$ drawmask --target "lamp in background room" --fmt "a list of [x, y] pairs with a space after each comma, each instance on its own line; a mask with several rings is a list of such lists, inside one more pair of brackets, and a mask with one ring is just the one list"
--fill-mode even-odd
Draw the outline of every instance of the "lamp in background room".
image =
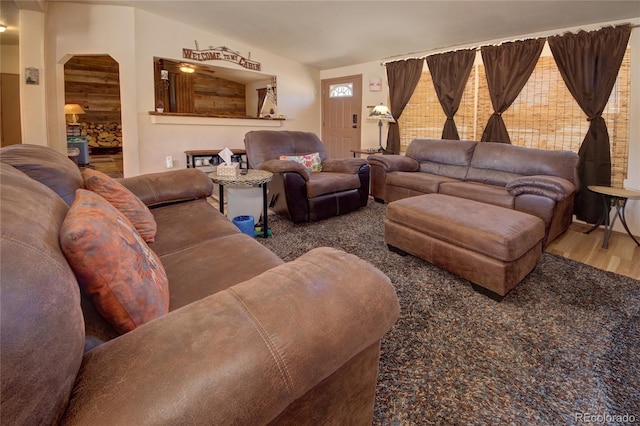
[[388, 107], [381, 103], [381, 104], [376, 106], [371, 110], [367, 119], [370, 121], [378, 120], [379, 132], [379, 143], [378, 152], [384, 152], [386, 149], [382, 147], [381, 138], [382, 140], [382, 130], [383, 122], [391, 123], [395, 123], [395, 121], [388, 108]]
[[66, 115], [71, 115], [71, 120], [69, 124], [78, 124], [78, 115], [81, 114], [85, 114], [85, 112], [83, 108], [78, 104], [66, 104], [64, 108], [65, 114]]

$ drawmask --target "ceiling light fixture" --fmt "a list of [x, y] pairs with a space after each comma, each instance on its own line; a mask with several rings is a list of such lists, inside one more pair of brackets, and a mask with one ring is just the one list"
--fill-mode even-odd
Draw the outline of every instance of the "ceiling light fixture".
[[181, 63], [179, 68], [182, 72], [190, 74], [195, 72], [195, 66], [185, 63]]
[[6, 31], [7, 27], [6, 25], [0, 24], [0, 33], [2, 33]]

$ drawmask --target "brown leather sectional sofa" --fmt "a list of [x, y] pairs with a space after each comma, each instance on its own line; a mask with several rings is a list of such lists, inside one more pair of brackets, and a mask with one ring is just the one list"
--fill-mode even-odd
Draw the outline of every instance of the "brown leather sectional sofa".
[[467, 141], [416, 139], [409, 144], [405, 155], [370, 155], [368, 159], [371, 169], [371, 192], [377, 202], [390, 202], [412, 196], [433, 193], [437, 193], [469, 199], [524, 212], [541, 218], [545, 224], [544, 246], [567, 230], [572, 222], [574, 195], [578, 187], [577, 169], [578, 155], [574, 152], [536, 149], [497, 143]]
[[148, 246], [159, 256], [169, 279], [170, 312], [120, 336], [98, 314], [91, 302], [81, 293], [75, 276], [59, 246], [59, 230], [77, 189], [84, 186], [79, 169], [66, 156], [43, 146], [18, 145], [0, 149], [1, 267], [1, 424], [212, 424], [371, 424], [381, 338], [397, 320], [399, 308], [395, 292], [388, 278], [377, 269], [354, 256], [331, 248], [316, 249], [287, 264], [255, 240], [245, 235], [205, 200], [212, 191], [212, 183], [200, 170], [190, 169], [125, 178], [122, 182], [150, 207], [158, 226], [156, 240]]

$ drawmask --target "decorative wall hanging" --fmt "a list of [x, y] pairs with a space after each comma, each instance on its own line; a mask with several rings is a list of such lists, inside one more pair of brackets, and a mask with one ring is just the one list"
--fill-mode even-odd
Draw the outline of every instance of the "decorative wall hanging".
[[39, 85], [40, 76], [39, 72], [39, 68], [32, 67], [28, 67], [26, 68], [25, 69], [25, 83], [28, 85]]
[[372, 91], [381, 91], [382, 89], [382, 79], [380, 78], [370, 78], [369, 86], [369, 90]]
[[224, 46], [216, 47], [209, 46], [209, 49], [204, 50], [200, 50], [197, 41], [195, 41], [195, 50], [193, 49], [183, 48], [183, 58], [202, 62], [216, 60], [222, 60], [235, 63], [245, 68], [256, 71], [261, 71], [261, 63], [250, 60], [250, 52], [247, 59], [236, 51], [234, 51]]

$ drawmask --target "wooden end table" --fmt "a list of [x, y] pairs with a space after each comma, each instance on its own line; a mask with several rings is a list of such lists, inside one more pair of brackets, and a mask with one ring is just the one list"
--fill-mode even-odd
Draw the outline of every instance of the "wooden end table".
[[238, 174], [234, 176], [222, 176], [214, 172], [208, 174], [209, 178], [215, 183], [219, 185], [219, 208], [221, 213], [224, 214], [224, 186], [227, 185], [239, 187], [254, 187], [261, 186], [263, 194], [263, 206], [262, 233], [263, 238], [268, 238], [268, 213], [267, 190], [267, 183], [272, 180], [273, 176], [272, 172], [261, 170], [249, 169], [246, 174]]
[[[619, 217], [627, 233], [639, 247], [640, 243], [631, 232], [626, 222], [625, 215], [625, 206], [628, 199], [640, 199], [640, 191], [627, 189], [607, 187], [608, 186], [588, 186], [588, 189], [601, 195], [604, 203], [604, 209], [602, 215], [594, 226], [584, 233], [588, 234], [603, 224], [605, 225], [605, 233], [603, 241], [602, 248], [607, 248], [611, 232], [616, 219]], [[615, 206], [616, 210], [612, 220], [610, 220], [610, 208]]]

